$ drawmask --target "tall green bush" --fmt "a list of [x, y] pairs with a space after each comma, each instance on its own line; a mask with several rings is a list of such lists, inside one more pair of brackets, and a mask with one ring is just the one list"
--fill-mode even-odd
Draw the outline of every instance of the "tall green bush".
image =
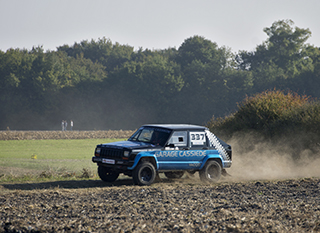
[[319, 155], [320, 147], [320, 102], [304, 95], [302, 96], [290, 91], [286, 92], [277, 90], [265, 91], [250, 97], [246, 97], [238, 106], [238, 111], [224, 118], [212, 118], [207, 125], [210, 129], [225, 140], [229, 140], [232, 136], [236, 140], [240, 139], [238, 151], [246, 153], [250, 151], [263, 142], [272, 145], [285, 154], [291, 154], [292, 158], [298, 160], [306, 152], [314, 156]]
[[248, 95], [238, 106], [238, 111], [224, 118], [212, 118], [208, 123], [208, 127], [214, 131], [229, 136], [236, 132], [243, 131], [241, 132], [254, 131], [261, 134], [266, 137], [271, 137], [278, 136], [284, 133], [291, 131], [301, 130], [315, 133], [319, 133], [320, 115], [320, 102], [314, 100], [307, 96], [303, 95], [302, 96], [290, 91], [268, 90], [254, 95], [250, 97]]

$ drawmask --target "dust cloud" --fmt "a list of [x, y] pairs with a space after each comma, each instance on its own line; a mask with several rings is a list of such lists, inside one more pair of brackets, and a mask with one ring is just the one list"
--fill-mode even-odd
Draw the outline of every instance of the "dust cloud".
[[317, 151], [309, 149], [299, 148], [299, 146], [296, 142], [297, 138], [287, 137], [289, 138], [282, 138], [274, 142], [268, 141], [258, 137], [255, 135], [248, 134], [244, 135], [238, 135], [231, 138], [228, 142], [232, 146], [233, 152], [233, 163], [231, 168], [226, 170], [231, 176], [231, 180], [262, 180], [295, 178], [310, 177], [320, 177], [320, 155], [319, 150]]

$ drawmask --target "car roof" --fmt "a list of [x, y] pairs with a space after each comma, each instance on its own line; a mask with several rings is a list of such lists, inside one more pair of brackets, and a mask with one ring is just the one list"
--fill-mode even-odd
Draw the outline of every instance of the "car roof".
[[147, 124], [142, 126], [143, 127], [155, 127], [168, 129], [173, 130], [205, 130], [208, 128], [206, 127], [197, 125], [187, 124]]

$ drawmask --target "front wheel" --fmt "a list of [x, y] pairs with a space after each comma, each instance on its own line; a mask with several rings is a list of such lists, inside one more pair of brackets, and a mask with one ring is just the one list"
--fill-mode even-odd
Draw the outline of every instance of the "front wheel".
[[118, 178], [119, 174], [119, 173], [110, 169], [106, 167], [100, 166], [98, 166], [98, 174], [101, 180], [105, 181], [106, 182], [113, 182]]
[[152, 163], [145, 161], [137, 165], [137, 166], [133, 171], [133, 180], [135, 184], [140, 185], [150, 185], [154, 182], [156, 175], [156, 171]]
[[221, 166], [217, 161], [211, 160], [212, 161], [207, 161], [204, 167], [199, 171], [199, 175], [202, 182], [209, 183], [214, 183], [218, 182], [221, 176]]

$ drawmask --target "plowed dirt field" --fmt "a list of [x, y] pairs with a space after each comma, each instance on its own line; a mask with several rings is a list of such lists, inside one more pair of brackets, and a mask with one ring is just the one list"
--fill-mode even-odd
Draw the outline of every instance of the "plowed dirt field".
[[[194, 176], [185, 176], [178, 180], [162, 179], [147, 187], [134, 186], [131, 179], [121, 179], [112, 184], [105, 183], [99, 180], [89, 180], [11, 183], [0, 184], [0, 232], [320, 232], [320, 187], [319, 162], [315, 160], [302, 166], [296, 166], [288, 167], [288, 160], [284, 157], [280, 160], [274, 161], [272, 156], [254, 153], [258, 159], [252, 155], [239, 155], [235, 146], [233, 166], [228, 172], [232, 175], [224, 178], [217, 184], [205, 185], [200, 182], [197, 172]], [[31, 139], [29, 133], [20, 133], [13, 135], [9, 133], [11, 139]], [[44, 139], [50, 136], [42, 136], [34, 139]], [[129, 137], [127, 135], [113, 137]], [[236, 146], [236, 141], [231, 144]]]
[[316, 178], [267, 181], [251, 181], [241, 182], [223, 181], [215, 185], [203, 185], [190, 178], [183, 178], [175, 181], [163, 180], [148, 187], [133, 186], [131, 180], [119, 180], [112, 186], [97, 180], [56, 182], [37, 184], [11, 184], [3, 185], [5, 191], [0, 194], [0, 232], [320, 232], [320, 192], [320, 179]]

